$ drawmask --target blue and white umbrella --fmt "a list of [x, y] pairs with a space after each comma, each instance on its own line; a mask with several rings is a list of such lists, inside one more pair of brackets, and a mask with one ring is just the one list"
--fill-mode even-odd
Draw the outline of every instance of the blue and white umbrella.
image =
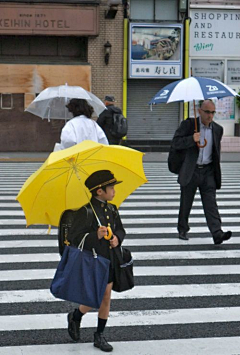
[[[197, 132], [197, 120], [195, 104], [195, 100], [218, 99], [225, 97], [232, 96], [239, 96], [235, 91], [226, 85], [214, 79], [207, 78], [201, 77], [190, 77], [186, 79], [179, 80], [168, 85], [163, 88], [153, 97], [149, 103], [152, 110], [152, 105], [161, 103], [182, 102], [188, 102], [193, 101], [194, 106], [195, 126], [195, 132]], [[205, 147], [207, 143], [206, 139], [203, 146], [197, 143], [200, 148]]]
[[214, 79], [198, 77], [190, 77], [190, 78], [179, 80], [168, 85], [161, 89], [151, 100], [148, 104], [152, 105], [160, 103], [168, 103], [180, 101], [185, 102], [200, 100], [213, 99], [217, 99], [229, 96], [238, 96], [238, 94], [232, 89], [226, 85]]

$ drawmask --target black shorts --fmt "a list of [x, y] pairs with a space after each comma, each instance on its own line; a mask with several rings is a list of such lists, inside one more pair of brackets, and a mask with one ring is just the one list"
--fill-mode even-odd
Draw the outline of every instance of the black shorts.
[[110, 264], [109, 271], [109, 273], [108, 284], [114, 281], [114, 270]]

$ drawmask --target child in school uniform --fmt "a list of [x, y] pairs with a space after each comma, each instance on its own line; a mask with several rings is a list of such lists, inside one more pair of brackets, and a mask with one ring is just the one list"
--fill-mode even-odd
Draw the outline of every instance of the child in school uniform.
[[[68, 234], [68, 240], [72, 246], [78, 246], [84, 236], [87, 234], [84, 245], [84, 249], [89, 250], [95, 249], [96, 253], [110, 260], [109, 278], [101, 305], [98, 311], [98, 316], [97, 329], [94, 335], [94, 346], [106, 352], [112, 351], [113, 347], [108, 343], [103, 334], [109, 314], [110, 308], [111, 293], [114, 277], [114, 262], [115, 254], [112, 249], [122, 244], [126, 233], [125, 232], [116, 206], [108, 202], [113, 200], [115, 193], [115, 185], [121, 183], [121, 181], [117, 181], [112, 172], [108, 170], [99, 170], [88, 177], [85, 183], [86, 186], [92, 194], [90, 204], [82, 207], [76, 213], [71, 227]], [[81, 304], [76, 310], [68, 314], [68, 330], [69, 334], [74, 341], [80, 340], [80, 325], [82, 318], [91, 308]], [[108, 227], [111, 228], [113, 235], [109, 241], [104, 238], [108, 233]], [[96, 213], [101, 225], [100, 227], [95, 214]], [[89, 221], [89, 210], [90, 212], [90, 224]]]

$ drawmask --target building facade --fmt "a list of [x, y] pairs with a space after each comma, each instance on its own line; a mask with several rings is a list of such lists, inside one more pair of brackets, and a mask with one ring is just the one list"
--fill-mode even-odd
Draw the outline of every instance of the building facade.
[[[115, 95], [118, 105], [122, 107], [122, 94], [123, 60], [122, 52], [123, 34], [123, 9], [120, 1], [98, 1], [90, 0], [80, 1], [72, 0], [64, 1], [58, 0], [44, 1], [4, 1], [0, 1], [0, 82], [1, 104], [0, 112], [1, 130], [0, 151], [52, 151], [54, 145], [59, 139], [61, 130], [66, 121], [62, 120], [53, 120], [49, 122], [24, 111], [31, 101], [46, 87], [57, 86], [66, 84], [80, 86], [93, 93], [101, 99], [106, 95]], [[110, 44], [111, 54], [106, 62], [106, 43]]]
[[131, 0], [129, 12], [129, 34], [128, 91], [127, 114], [129, 118], [129, 123], [128, 142], [134, 145], [134, 141], [138, 141], [140, 145], [155, 145], [157, 150], [161, 142], [170, 142], [182, 116], [179, 103], [174, 103], [167, 105], [156, 105], [151, 112], [148, 103], [150, 100], [161, 88], [175, 80], [183, 79], [184, 51], [184, 21], [187, 10], [187, 2], [182, 2], [178, 0], [153, 0], [147, 1], [135, 0]]
[[[226, 1], [215, 1], [217, 0], [207, 1], [199, 0], [189, 2], [189, 15], [191, 19], [190, 30], [190, 43], [189, 48], [190, 62], [190, 66], [189, 70], [193, 76], [208, 77], [218, 80], [226, 84], [238, 92], [240, 91], [240, 0]], [[236, 104], [236, 98], [228, 97], [220, 100], [216, 100], [216, 111], [215, 120], [224, 127], [224, 136], [232, 137], [235, 133], [234, 130], [235, 124], [239, 119], [239, 110]]]
[[[228, 85], [239, 93], [240, 89], [240, 32], [239, 28], [240, 10], [240, 0], [229, 1], [219, 0], [152, 0], [146, 1], [130, 0], [129, 17], [128, 108], [129, 127], [128, 142], [134, 145], [134, 141], [138, 141], [140, 145], [155, 145], [155, 150], [159, 150], [164, 142], [169, 143], [181, 120], [190, 116], [194, 117], [193, 104], [185, 105], [174, 103], [166, 105], [158, 105], [150, 111], [147, 103], [161, 88], [175, 80], [191, 76], [202, 76], [216, 79]], [[239, 111], [234, 98], [229, 97], [221, 100], [216, 100], [216, 111], [215, 120], [224, 127], [224, 136], [234, 136], [234, 124], [239, 121]]]

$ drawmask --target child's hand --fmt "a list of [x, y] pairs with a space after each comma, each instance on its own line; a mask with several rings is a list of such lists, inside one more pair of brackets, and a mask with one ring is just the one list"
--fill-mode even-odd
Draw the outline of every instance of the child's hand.
[[118, 246], [119, 242], [119, 241], [116, 235], [113, 235], [112, 239], [110, 240], [110, 244], [112, 248], [114, 248]]
[[103, 226], [100, 226], [98, 229], [97, 233], [98, 239], [102, 239], [107, 233], [107, 227]]

